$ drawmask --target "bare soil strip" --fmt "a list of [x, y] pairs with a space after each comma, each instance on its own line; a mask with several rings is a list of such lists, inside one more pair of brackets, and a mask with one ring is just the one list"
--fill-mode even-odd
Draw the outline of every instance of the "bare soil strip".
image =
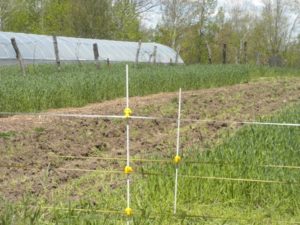
[[[12, 200], [16, 200], [26, 193], [41, 195], [59, 187], [72, 179], [78, 178], [82, 173], [61, 171], [56, 169], [63, 168], [103, 169], [107, 168], [122, 169], [121, 164], [99, 161], [95, 159], [81, 160], [69, 160], [56, 158], [52, 155], [69, 156], [90, 156], [113, 157], [125, 157], [125, 130], [124, 121], [100, 119], [57, 118], [44, 116], [40, 117], [32, 116], [15, 116], [0, 119], [0, 192], [5, 197]], [[288, 79], [271, 79], [261, 80], [257, 82], [226, 87], [195, 91], [183, 92], [183, 107], [182, 118], [246, 121], [255, 120], [262, 116], [271, 114], [283, 108], [300, 102], [300, 78], [290, 78]], [[131, 121], [131, 149], [132, 155], [144, 158], [151, 157], [155, 155], [167, 159], [173, 155], [176, 141], [176, 124], [169, 121]], [[212, 122], [204, 123], [193, 123], [183, 122], [182, 127], [182, 148], [185, 152], [191, 147], [196, 145], [203, 148], [212, 146], [222, 141], [222, 134], [226, 131], [234, 132], [242, 125]], [[177, 118], [177, 93], [163, 93], [144, 97], [134, 97], [129, 100], [135, 115], [166, 117]], [[48, 110], [52, 113], [109, 114], [121, 115], [125, 106], [125, 98], [97, 104], [92, 104], [85, 107], [54, 110]], [[19, 168], [7, 168], [6, 165], [22, 166]]]

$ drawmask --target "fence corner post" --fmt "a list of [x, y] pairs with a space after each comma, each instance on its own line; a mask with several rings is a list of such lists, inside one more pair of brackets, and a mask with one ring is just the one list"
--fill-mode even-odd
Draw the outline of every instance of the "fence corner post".
[[225, 42], [223, 45], [223, 64], [226, 64], [227, 62], [227, 45]]
[[156, 64], [157, 62], [157, 47], [155, 44], [153, 54], [153, 63]]
[[99, 71], [100, 68], [99, 55], [99, 53], [98, 44], [96, 43], [94, 43], [93, 46], [93, 50], [95, 63], [96, 67]]
[[57, 67], [60, 72], [60, 70], [61, 64], [59, 55], [59, 51], [57, 38], [54, 34], [53, 36], [53, 40], [54, 50], [56, 61]]
[[139, 40], [138, 47], [136, 54], [136, 58], [135, 62], [136, 66], [138, 65], [139, 61], [139, 57], [142, 43], [141, 40]]
[[21, 53], [18, 46], [15, 38], [11, 38], [11, 43], [14, 49], [16, 54], [16, 58], [19, 62], [20, 66], [23, 76], [26, 76], [26, 69]]

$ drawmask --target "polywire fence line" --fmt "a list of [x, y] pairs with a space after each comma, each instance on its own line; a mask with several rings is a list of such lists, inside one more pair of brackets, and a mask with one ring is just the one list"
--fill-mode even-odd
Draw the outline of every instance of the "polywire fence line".
[[[242, 217], [232, 217], [218, 216], [207, 214], [201, 214], [203, 215], [197, 214], [187, 214], [189, 213], [176, 214], [156, 212], [151, 211], [153, 212], [147, 216], [150, 218], [156, 218], [159, 216], [166, 216], [178, 218], [201, 218], [206, 219], [210, 218], [211, 219], [232, 220], [241, 220], [250, 221], [254, 220], [258, 221], [258, 219], [256, 218]], [[124, 216], [124, 212], [122, 210], [102, 209], [81, 208], [77, 208], [52, 206], [43, 206], [31, 205], [30, 207], [34, 208], [38, 208], [48, 210], [52, 210], [69, 211], [81, 213], [81, 212], [88, 213], [95, 213], [108, 214]], [[294, 221], [274, 220], [275, 219], [265, 218], [260, 218], [259, 221], [263, 220], [267, 220], [270, 222], [280, 222], [296, 224], [300, 224], [300, 222]], [[145, 211], [144, 209], [139, 209], [135, 212], [134, 216], [143, 216]]]
[[[120, 210], [99, 209], [89, 209], [79, 208], [75, 208], [59, 207], [42, 206], [40, 207], [41, 209], [54, 210], [70, 211], [85, 212], [91, 212], [107, 214], [118, 214], [123, 215], [124, 213]], [[36, 205], [35, 207], [37, 207]]]
[[[107, 161], [116, 161], [123, 162], [127, 160], [127, 159], [115, 157], [102, 157], [84, 156], [56, 156], [52, 155], [54, 156], [48, 156], [51, 157], [55, 158], [72, 159], [91, 159]], [[156, 163], [154, 162], [161, 163], [173, 163], [173, 161], [172, 160], [168, 160], [152, 159], [145, 159], [135, 158], [131, 158], [131, 162], [151, 162]]]
[[[95, 172], [111, 174], [126, 174], [127, 178], [127, 190], [126, 194], [127, 198], [127, 207], [124, 212], [127, 216], [127, 225], [131, 222], [130, 218], [132, 215], [132, 210], [130, 207], [130, 176], [131, 174], [155, 176], [174, 177], [174, 174], [156, 173], [148, 172], [143, 170], [139, 171], [138, 170], [133, 172], [130, 166], [130, 161], [134, 161], [130, 158], [129, 137], [129, 120], [162, 120], [174, 122], [177, 122], [177, 135], [176, 156], [173, 161], [180, 161], [181, 159], [179, 155], [180, 121], [184, 122], [203, 123], [223, 123], [255, 125], [295, 127], [300, 127], [300, 124], [290, 123], [267, 122], [257, 121], [227, 121], [208, 119], [181, 119], [180, 115], [181, 105], [181, 89], [179, 96], [179, 105], [178, 118], [139, 116], [132, 116], [129, 106], [129, 92], [128, 69], [128, 65], [126, 65], [126, 107], [124, 111], [124, 115], [94, 115], [86, 114], [64, 113], [12, 113], [0, 112], [0, 115], [27, 115], [38, 116], [41, 120], [43, 116], [76, 118], [107, 119], [121, 119], [126, 121], [126, 164], [125, 171], [111, 170], [86, 169], [72, 168], [58, 168], [53, 170], [81, 172]], [[176, 214], [176, 209], [178, 178], [198, 179], [207, 180], [228, 181], [239, 182], [265, 183], [269, 184], [292, 185], [300, 185], [300, 183], [287, 181], [271, 180], [253, 179], [222, 177], [201, 176], [184, 174], [178, 174], [178, 168], [179, 164], [177, 162], [176, 167], [174, 193], [174, 214]], [[292, 166], [281, 166], [281, 168], [292, 168]], [[157, 160], [154, 162], [166, 162], [166, 160]], [[268, 167], [274, 167], [274, 165], [268, 165]]]
[[[251, 167], [256, 166], [260, 167], [273, 168], [277, 168], [296, 169], [300, 169], [300, 166], [296, 165], [286, 165], [266, 164], [245, 165], [240, 162], [222, 161], [207, 161], [193, 160], [195, 161], [189, 160], [184, 160], [184, 158], [182, 158], [180, 162], [182, 164], [202, 164], [223, 165], [235, 165], [239, 166], [242, 165], [245, 167]], [[122, 158], [108, 157], [109, 158], [103, 157], [99, 157], [79, 156], [49, 156], [54, 158], [75, 159], [91, 159], [107, 161], [117, 161], [121, 162], [126, 160]], [[147, 159], [131, 158], [132, 163], [133, 162], [137, 162], [144, 163], [142, 162], [148, 163], [146, 162], [153, 163], [159, 163], [174, 164], [174, 160], [166, 159]]]
[[94, 172], [106, 174], [123, 174], [124, 172], [125, 171], [115, 170], [103, 170], [91, 169], [87, 169], [71, 168], [57, 168], [59, 169], [55, 169], [53, 170], [60, 171], [67, 171], [88, 172]]
[[[236, 182], [257, 183], [275, 184], [290, 185], [300, 185], [300, 182], [289, 181], [271, 180], [256, 179], [246, 178], [235, 178], [225, 177], [205, 176], [190, 175], [184, 174], [179, 174], [178, 177], [180, 178], [184, 178], [206, 180], [219, 180]], [[157, 176], [170, 177], [175, 176], [171, 174], [159, 173], [155, 173], [143, 171], [142, 172], [138, 172], [138, 174], [142, 175]]]
[[32, 116], [39, 117], [39, 119], [42, 119], [42, 117], [60, 117], [81, 118], [100, 119], [125, 119], [125, 116], [123, 115], [104, 115], [88, 114], [84, 114], [66, 113], [45, 113], [31, 112], [25, 113], [27, 112], [0, 112], [0, 115], [5, 116]]
[[[223, 165], [238, 166], [249, 167], [260, 167], [269, 168], [296, 169], [300, 169], [300, 166], [296, 165], [281, 165], [269, 164], [245, 165], [241, 162], [219, 161], [196, 161], [184, 160], [184, 157], [180, 162], [182, 165], [187, 164], [200, 164]], [[108, 158], [104, 157], [100, 157], [78, 156], [49, 156], [49, 157], [65, 159], [87, 159], [85, 160], [92, 159], [96, 160], [109, 161], [126, 162], [127, 159], [121, 158], [108, 157]], [[170, 164], [174, 164], [174, 160], [170, 160], [150, 159], [145, 159], [131, 158], [131, 162], [136, 163], [157, 163]], [[0, 167], [5, 168], [5, 167], [10, 168], [8, 167], [15, 168], [19, 167], [22, 168], [34, 168], [42, 164], [18, 164], [12, 163], [14, 164], [9, 164], [1, 163]]]
[[[160, 216], [166, 216], [175, 218], [180, 219], [184, 218], [203, 219], [227, 220], [240, 221], [267, 221], [273, 223], [295, 224], [300, 224], [300, 222], [294, 221], [280, 220], [276, 220], [268, 218], [261, 218], [237, 217], [219, 216], [208, 214], [193, 214], [183, 213], [179, 214], [155, 212], [151, 212], [151, 214], [148, 214], [148, 217], [154, 219]], [[75, 208], [66, 207], [44, 206], [37, 206], [33, 205], [30, 207], [37, 208], [38, 208], [46, 210], [52, 210], [69, 211], [81, 213], [90, 213], [107, 214], [114, 215], [125, 216], [123, 210], [99, 209]], [[134, 216], [143, 216], [145, 211], [144, 209], [138, 209], [134, 214]]]
[[[21, 115], [26, 116], [36, 116], [40, 118], [38, 119], [43, 119], [40, 117], [59, 117], [71, 118], [98, 119], [128, 119], [126, 116], [122, 115], [108, 115], [84, 114], [62, 113], [31, 113], [11, 112], [0, 112], [0, 115], [7, 116]], [[181, 119], [182, 122], [197, 123], [222, 123], [229, 124], [252, 125], [272, 126], [295, 127], [300, 127], [300, 123], [281, 122], [283, 123], [278, 122], [274, 122], [252, 121], [243, 121], [225, 120], [203, 119]], [[174, 122], [177, 122], [177, 118], [160, 117], [142, 116], [130, 116], [130, 120], [158, 120], [156, 121], [162, 120]]]
[[[300, 182], [291, 181], [271, 180], [256, 179], [246, 178], [237, 178], [225, 177], [205, 176], [201, 176], [185, 174], [178, 174], [178, 178], [186, 178], [198, 180], [219, 180], [236, 182], [261, 183], [272, 184], [293, 185], [300, 185]], [[94, 172], [106, 174], [124, 174], [124, 171], [118, 170], [110, 170], [90, 169], [68, 168], [64, 168], [52, 169], [51, 167], [51, 170], [56, 171], [63, 171], [84, 172]], [[150, 172], [142, 170], [141, 171], [135, 170], [134, 172], [132, 171], [131, 175], [152, 176], [170, 177], [170, 178], [174, 177], [175, 178], [174, 174], [164, 173], [160, 173]], [[129, 174], [125, 174], [126, 176]]]
[[[291, 181], [283, 180], [270, 180], [246, 178], [235, 178], [227, 177], [205, 176], [201, 176], [185, 174], [178, 174], [178, 178], [184, 178], [198, 180], [205, 180], [222, 181], [226, 181], [242, 183], [257, 183], [274, 184], [287, 185], [291, 185], [300, 186], [300, 182]], [[68, 168], [61, 168], [55, 169], [51, 168], [51, 170], [56, 171], [62, 171], [83, 172], [95, 172], [103, 174], [115, 174], [117, 175], [124, 174], [124, 171], [118, 170], [108, 170], [90, 169]], [[175, 178], [174, 174], [149, 172], [142, 170], [141, 171], [135, 170], [135, 171], [131, 173], [131, 175], [150, 176], [155, 176]], [[17, 168], [21, 168], [23, 167], [19, 167]]]

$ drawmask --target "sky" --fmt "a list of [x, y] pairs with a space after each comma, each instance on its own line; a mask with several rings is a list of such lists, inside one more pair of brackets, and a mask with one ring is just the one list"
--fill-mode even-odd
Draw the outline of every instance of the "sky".
[[[239, 3], [240, 4], [248, 7], [251, 9], [255, 10], [260, 7], [262, 7], [262, 0], [218, 0], [218, 7], [222, 7], [227, 8], [231, 6], [233, 4]], [[154, 11], [150, 12], [149, 12], [144, 15], [143, 22], [144, 25], [149, 28], [153, 28], [158, 24], [161, 19], [161, 14], [159, 8]]]
[[[257, 13], [259, 9], [263, 8], [263, 0], [218, 0], [218, 7], [223, 7], [228, 10], [231, 6], [235, 4], [239, 4], [244, 7], [253, 12], [253, 13]], [[143, 21], [143, 25], [148, 28], [155, 28], [157, 24], [161, 21], [162, 17], [162, 13], [161, 13], [159, 8], [155, 9], [155, 10], [144, 15]], [[297, 15], [291, 13], [290, 18], [291, 24], [292, 24]], [[300, 25], [296, 27], [296, 32], [294, 32], [295, 38], [300, 32]]]
[[263, 5], [262, 0], [218, 0], [219, 5], [222, 6], [226, 6], [226, 4], [231, 3], [235, 3], [240, 2], [242, 4], [249, 5], [249, 4], [256, 7], [261, 7]]

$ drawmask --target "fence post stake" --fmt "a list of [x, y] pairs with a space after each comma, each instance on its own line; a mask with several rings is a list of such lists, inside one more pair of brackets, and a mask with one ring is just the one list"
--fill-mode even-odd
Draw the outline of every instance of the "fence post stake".
[[131, 207], [130, 206], [131, 201], [130, 200], [130, 175], [133, 171], [132, 167], [130, 165], [130, 140], [129, 136], [130, 128], [130, 119], [132, 112], [130, 108], [129, 107], [129, 69], [127, 64], [126, 67], [126, 107], [124, 110], [124, 117], [126, 120], [126, 166], [124, 170], [124, 171], [127, 176], [127, 206], [125, 209], [125, 213], [127, 216], [127, 225], [131, 224], [130, 223], [130, 219], [128, 219], [132, 216], [133, 212]]
[[108, 68], [110, 68], [111, 67], [110, 63], [110, 59], [108, 57], [107, 60], [106, 60]]
[[182, 92], [180, 87], [179, 92], [178, 108], [178, 112], [177, 129], [177, 133], [176, 150], [176, 155], [174, 158], [174, 162], [176, 167], [175, 172], [175, 176], [174, 193], [174, 215], [176, 214], [177, 210], [177, 202], [178, 184], [178, 180], [179, 164], [181, 160], [180, 153], [180, 128], [181, 110], [181, 100]]
[[227, 62], [227, 45], [225, 42], [223, 45], [223, 64], [226, 64]]
[[95, 63], [97, 69], [100, 69], [99, 54], [98, 46], [97, 43], [94, 43], [93, 46], [94, 57]]
[[208, 63], [211, 64], [212, 64], [212, 54], [210, 46], [208, 42], [209, 41], [206, 41], [206, 45], [208, 53]]
[[239, 48], [235, 48], [236, 52], [235, 62], [236, 64], [240, 64], [240, 49]]
[[138, 65], [139, 61], [139, 57], [142, 43], [141, 40], [139, 40], [138, 47], [136, 54], [136, 58], [135, 62], [136, 66]]
[[260, 52], [257, 52], [256, 55], [256, 65], [260, 65]]
[[247, 64], [248, 62], [248, 57], [247, 53], [248, 47], [247, 48], [248, 44], [246, 40], [244, 43], [244, 63]]
[[157, 57], [156, 59], [157, 55], [157, 46], [154, 46], [153, 57], [153, 63], [156, 64], [156, 63]]
[[11, 43], [14, 49], [16, 54], [16, 58], [19, 62], [20, 66], [23, 76], [26, 76], [26, 70], [25, 66], [21, 53], [19, 49], [15, 38], [11, 38]]
[[175, 60], [175, 64], [178, 64], [178, 60], [181, 48], [181, 47], [179, 44], [176, 49], [176, 55]]
[[53, 36], [53, 40], [54, 50], [56, 61], [57, 66], [58, 70], [60, 70], [61, 62], [60, 63], [59, 51], [57, 38], [54, 34]]

